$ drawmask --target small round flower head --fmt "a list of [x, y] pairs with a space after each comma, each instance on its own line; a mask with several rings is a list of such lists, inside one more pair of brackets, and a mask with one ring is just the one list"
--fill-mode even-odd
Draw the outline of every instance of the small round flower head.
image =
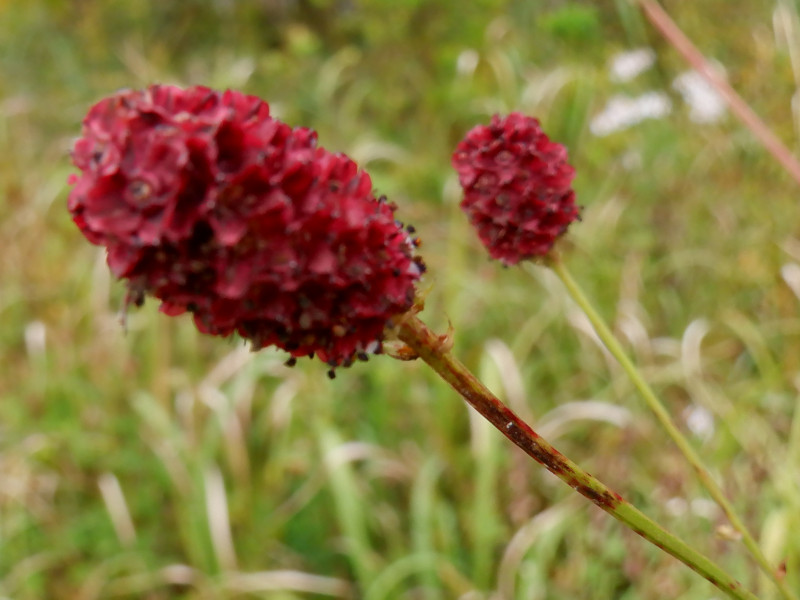
[[394, 206], [373, 195], [370, 177], [345, 155], [331, 153], [317, 146], [314, 131], [291, 127], [270, 116], [268, 105], [260, 99], [233, 91], [221, 93], [202, 87], [153, 86], [143, 91], [124, 91], [104, 99], [90, 109], [71, 157], [81, 175], [72, 175], [68, 206], [75, 222], [89, 241], [106, 247], [108, 265], [116, 277], [127, 279], [130, 299], [138, 304], [148, 294], [161, 300], [161, 310], [170, 315], [191, 312], [200, 331], [224, 337], [235, 332], [251, 341], [254, 349], [275, 345], [297, 357], [315, 354], [332, 366], [349, 365], [354, 359], [379, 350], [384, 330], [391, 319], [413, 305], [414, 287], [424, 269], [409, 233], [393, 218]]
[[567, 152], [563, 146], [553, 142], [543, 133], [538, 120], [515, 112], [505, 117], [493, 116], [490, 125], [479, 125], [472, 129], [458, 145], [452, 157], [452, 164], [458, 173], [464, 196], [461, 206], [492, 257], [512, 266], [522, 260], [547, 255], [556, 240], [579, 215], [571, 185], [575, 170], [567, 163]]

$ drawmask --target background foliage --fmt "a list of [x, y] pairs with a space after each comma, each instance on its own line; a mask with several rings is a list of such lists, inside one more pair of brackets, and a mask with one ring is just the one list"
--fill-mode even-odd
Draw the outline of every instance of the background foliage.
[[[721, 479], [776, 564], [785, 560], [791, 582], [800, 583], [800, 436], [797, 398], [800, 368], [798, 189], [734, 119], [696, 125], [670, 82], [687, 67], [625, 0], [590, 2], [555, 0], [318, 0], [204, 1], [0, 0], [0, 181], [0, 596], [14, 599], [175, 598], [588, 598], [710, 598], [713, 588], [573, 494], [469, 413], [460, 400], [421, 365], [380, 358], [325, 379], [326, 366], [308, 360], [289, 370], [279, 352], [250, 353], [236, 342], [200, 337], [187, 319], [169, 320], [151, 302], [119, 324], [123, 286], [109, 280], [102, 252], [83, 241], [65, 209], [68, 151], [89, 105], [116, 89], [165, 82], [237, 88], [266, 98], [281, 119], [318, 129], [322, 145], [354, 156], [419, 231], [429, 269], [426, 321], [442, 331], [452, 322], [458, 355], [566, 453], [669, 527], [718, 559], [766, 599], [771, 593], [735, 542], [725, 539], [723, 521], [617, 369], [600, 348], [552, 275], [534, 265], [507, 270], [488, 262], [458, 210], [458, 190], [448, 159], [457, 139], [490, 114], [514, 109], [538, 116], [551, 136], [569, 146], [584, 216], [561, 246], [572, 270], [592, 294]], [[726, 66], [729, 80], [788, 144], [796, 140], [798, 117], [792, 110], [800, 69], [800, 23], [793, 0], [739, 2], [663, 3], [704, 52]], [[671, 114], [601, 138], [591, 135], [589, 123], [614, 94], [636, 95], [651, 90], [666, 92], [674, 100]], [[656, 67], [626, 84], [609, 79], [608, 63], [618, 52], [644, 46], [656, 50]]]

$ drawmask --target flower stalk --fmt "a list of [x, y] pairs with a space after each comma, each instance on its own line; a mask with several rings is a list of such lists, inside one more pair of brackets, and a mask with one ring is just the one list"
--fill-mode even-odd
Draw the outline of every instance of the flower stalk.
[[709, 581], [728, 596], [741, 600], [756, 600], [756, 596], [744, 589], [740, 583], [705, 556], [660, 526], [607, 486], [558, 451], [489, 391], [451, 352], [445, 336], [438, 336], [416, 317], [412, 316], [397, 324], [396, 335], [500, 432], [525, 452], [576, 491], [645, 539], [679, 560]]
[[740, 535], [745, 546], [761, 568], [775, 584], [785, 600], [796, 600], [796, 596], [788, 589], [785, 582], [767, 560], [756, 541], [690, 443], [673, 422], [671, 416], [625, 351], [603, 319], [595, 309], [579, 285], [571, 275], [557, 253], [553, 251], [545, 261], [561, 280], [571, 297], [586, 315], [601, 341], [622, 367], [653, 414], [697, 474], [699, 480], [714, 500], [720, 507], [731, 524]]

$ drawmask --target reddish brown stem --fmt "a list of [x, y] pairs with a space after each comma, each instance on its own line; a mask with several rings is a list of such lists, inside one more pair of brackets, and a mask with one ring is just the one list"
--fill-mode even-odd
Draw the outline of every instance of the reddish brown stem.
[[724, 99], [734, 114], [755, 136], [769, 153], [779, 162], [796, 182], [800, 183], [800, 162], [727, 82], [710, 64], [699, 50], [682, 31], [655, 0], [637, 0], [647, 18], [673, 47], [686, 59], [693, 68], [705, 78]]
[[516, 445], [579, 493], [647, 540], [679, 560], [701, 575], [730, 597], [742, 600], [757, 600], [755, 596], [743, 588], [741, 584], [706, 557], [647, 517], [619, 495], [558, 451], [496, 397], [459, 361], [450, 353], [450, 336], [438, 336], [432, 332], [416, 317], [410, 316], [396, 327], [397, 337], [407, 345], [441, 377], [446, 381], [475, 409]]

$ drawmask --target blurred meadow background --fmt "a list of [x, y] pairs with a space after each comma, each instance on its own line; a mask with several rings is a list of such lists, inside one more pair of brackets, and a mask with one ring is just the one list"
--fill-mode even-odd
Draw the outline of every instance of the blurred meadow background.
[[[764, 599], [775, 597], [679, 455], [548, 270], [532, 265], [507, 270], [489, 261], [459, 210], [459, 189], [449, 162], [453, 147], [471, 126], [515, 109], [540, 118], [548, 135], [568, 146], [583, 216], [560, 245], [566, 262], [612, 324], [777, 566], [784, 563], [793, 589], [800, 589], [800, 189], [757, 142], [688, 72], [688, 66], [628, 1], [506, 0], [196, 0], [149, 2], [137, 0], [0, 0], [0, 599], [192, 598], [509, 599], [710, 599], [721, 595], [701, 578], [645, 542], [567, 488], [468, 411], [463, 402], [422, 364], [377, 357], [327, 378], [325, 364], [306, 360], [288, 369], [280, 352], [251, 353], [238, 341], [201, 337], [187, 318], [167, 319], [152, 300], [119, 323], [124, 286], [109, 279], [103, 252], [84, 241], [65, 209], [70, 148], [88, 106], [117, 89], [160, 82], [236, 88], [265, 98], [282, 120], [318, 129], [322, 146], [349, 154], [371, 172], [376, 189], [400, 205], [398, 217], [417, 226], [428, 267], [424, 320], [442, 333], [452, 322], [457, 355], [562, 451], [724, 566]], [[664, 7], [786, 144], [799, 149], [800, 22], [796, 0], [671, 2]]]

